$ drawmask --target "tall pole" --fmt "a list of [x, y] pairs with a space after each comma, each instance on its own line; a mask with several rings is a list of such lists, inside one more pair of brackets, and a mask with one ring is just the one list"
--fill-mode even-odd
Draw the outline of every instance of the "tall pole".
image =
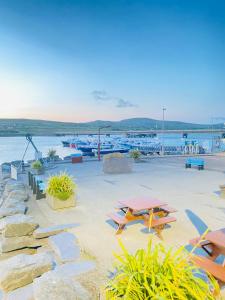
[[163, 111], [162, 126], [162, 155], [164, 155], [164, 130], [165, 126], [164, 128], [165, 114], [166, 108], [163, 107], [162, 111]]
[[213, 132], [214, 128], [214, 119], [212, 116], [211, 121], [211, 137], [212, 139], [211, 144], [212, 142], [211, 147], [211, 152], [213, 155], [214, 147], [214, 136]]
[[100, 161], [100, 143], [101, 145], [100, 136], [100, 132], [101, 128], [99, 128], [98, 131], [98, 161]]

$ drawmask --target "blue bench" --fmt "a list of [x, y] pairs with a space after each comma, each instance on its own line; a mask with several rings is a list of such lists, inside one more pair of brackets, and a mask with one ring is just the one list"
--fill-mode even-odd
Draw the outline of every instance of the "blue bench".
[[185, 167], [188, 168], [192, 168], [190, 167], [194, 166], [198, 167], [199, 170], [203, 170], [204, 168], [204, 164], [205, 164], [203, 159], [193, 158], [189, 158], [186, 160]]

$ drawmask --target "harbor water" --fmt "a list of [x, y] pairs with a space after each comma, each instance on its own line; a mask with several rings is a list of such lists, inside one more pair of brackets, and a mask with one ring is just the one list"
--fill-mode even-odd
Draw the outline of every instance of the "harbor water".
[[[27, 141], [25, 137], [0, 137], [0, 163], [6, 162], [10, 162], [16, 160], [21, 160], [24, 154], [25, 150], [27, 146]], [[43, 156], [47, 155], [49, 149], [55, 149], [58, 155], [62, 158], [76, 152], [76, 149], [66, 148], [62, 147], [62, 140], [66, 140], [74, 137], [68, 136], [61, 137], [55, 136], [33, 136], [33, 141], [36, 146], [38, 150], [42, 152]], [[193, 140], [198, 141], [199, 145], [203, 146], [206, 149], [209, 154], [212, 149], [216, 152], [225, 150], [225, 145], [224, 140], [220, 139], [217, 134], [213, 136], [208, 134], [189, 134], [187, 140], [189, 141]], [[184, 144], [184, 139], [178, 134], [166, 134], [163, 136], [159, 134], [157, 138], [159, 142], [163, 142], [165, 146], [180, 146]], [[29, 160], [34, 159], [34, 155], [35, 151], [32, 145], [29, 145], [24, 159], [25, 161]], [[85, 135], [81, 138], [85, 139]]]

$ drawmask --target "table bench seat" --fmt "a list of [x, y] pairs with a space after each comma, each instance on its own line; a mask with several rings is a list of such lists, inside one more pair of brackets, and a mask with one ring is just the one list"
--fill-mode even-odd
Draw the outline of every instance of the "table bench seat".
[[156, 219], [152, 219], [151, 226], [153, 228], [159, 226], [165, 225], [169, 223], [177, 221], [176, 220], [176, 218], [174, 217], [161, 217], [163, 218]]
[[162, 206], [159, 208], [167, 213], [174, 213], [178, 211], [174, 208], [167, 205], [163, 206]]
[[108, 217], [114, 221], [118, 226], [116, 233], [117, 234], [123, 233], [122, 232], [125, 227], [125, 225], [130, 221], [124, 217], [116, 213], [111, 213], [107, 215], [109, 216]]
[[217, 279], [225, 283], [225, 266], [221, 265], [218, 264], [206, 258], [198, 256], [195, 256], [191, 258], [192, 262], [196, 264], [198, 266], [212, 275]]

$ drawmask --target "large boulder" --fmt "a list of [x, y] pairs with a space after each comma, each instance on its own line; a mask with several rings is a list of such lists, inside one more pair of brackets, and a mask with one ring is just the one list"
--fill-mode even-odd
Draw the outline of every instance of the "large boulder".
[[80, 254], [80, 251], [79, 247], [76, 243], [76, 237], [71, 233], [67, 232], [63, 232], [56, 235], [52, 236], [48, 238], [49, 243], [52, 248], [57, 255], [61, 262], [66, 262], [73, 261], [78, 258], [79, 258]]
[[87, 300], [91, 299], [90, 295], [84, 287], [82, 287], [80, 283], [75, 281], [68, 277], [63, 276], [52, 271], [46, 273], [40, 277], [34, 280], [33, 286], [34, 296], [34, 300], [44, 300], [48, 299], [61, 300]]
[[44, 252], [46, 253], [41, 253], [32, 255], [20, 254], [1, 262], [0, 263], [0, 288], [7, 292], [26, 285], [32, 282], [35, 278], [52, 269], [53, 265], [53, 258], [50, 253]]
[[37, 247], [42, 245], [42, 243], [38, 240], [35, 239], [31, 236], [22, 236], [20, 237], [10, 237], [8, 238], [4, 237], [0, 237], [0, 253], [4, 253], [24, 248], [32, 248]]
[[25, 214], [27, 208], [25, 204], [23, 203], [19, 203], [14, 206], [12, 207], [4, 207], [0, 208], [0, 219], [4, 217], [11, 216], [17, 214]]
[[11, 191], [16, 190], [23, 190], [25, 189], [25, 185], [21, 182], [19, 182], [15, 180], [11, 179], [12, 180], [8, 180], [5, 186], [5, 191], [9, 194]]
[[[3, 300], [34, 300], [33, 293], [33, 285], [32, 283], [30, 284], [12, 291], [8, 293], [4, 293], [4, 295]], [[1, 300], [1, 296], [0, 298]]]
[[9, 193], [7, 198], [6, 201], [9, 199], [18, 199], [20, 201], [27, 201], [29, 197], [29, 195], [26, 189], [16, 189], [14, 190]]
[[128, 173], [132, 172], [133, 163], [133, 159], [126, 157], [115, 157], [107, 156], [103, 161], [103, 172], [109, 174], [115, 174]]
[[16, 237], [30, 235], [32, 234], [34, 230], [38, 227], [38, 223], [34, 221], [32, 217], [21, 214], [15, 214], [17, 215], [9, 216], [1, 220], [0, 225], [0, 232], [1, 230], [3, 236], [6, 237]]
[[42, 227], [37, 228], [33, 233], [34, 238], [38, 239], [48, 237], [54, 235], [55, 235], [64, 231], [70, 228], [76, 227], [78, 225], [73, 223], [71, 224], [64, 224], [51, 226], [44, 228], [40, 228]]

